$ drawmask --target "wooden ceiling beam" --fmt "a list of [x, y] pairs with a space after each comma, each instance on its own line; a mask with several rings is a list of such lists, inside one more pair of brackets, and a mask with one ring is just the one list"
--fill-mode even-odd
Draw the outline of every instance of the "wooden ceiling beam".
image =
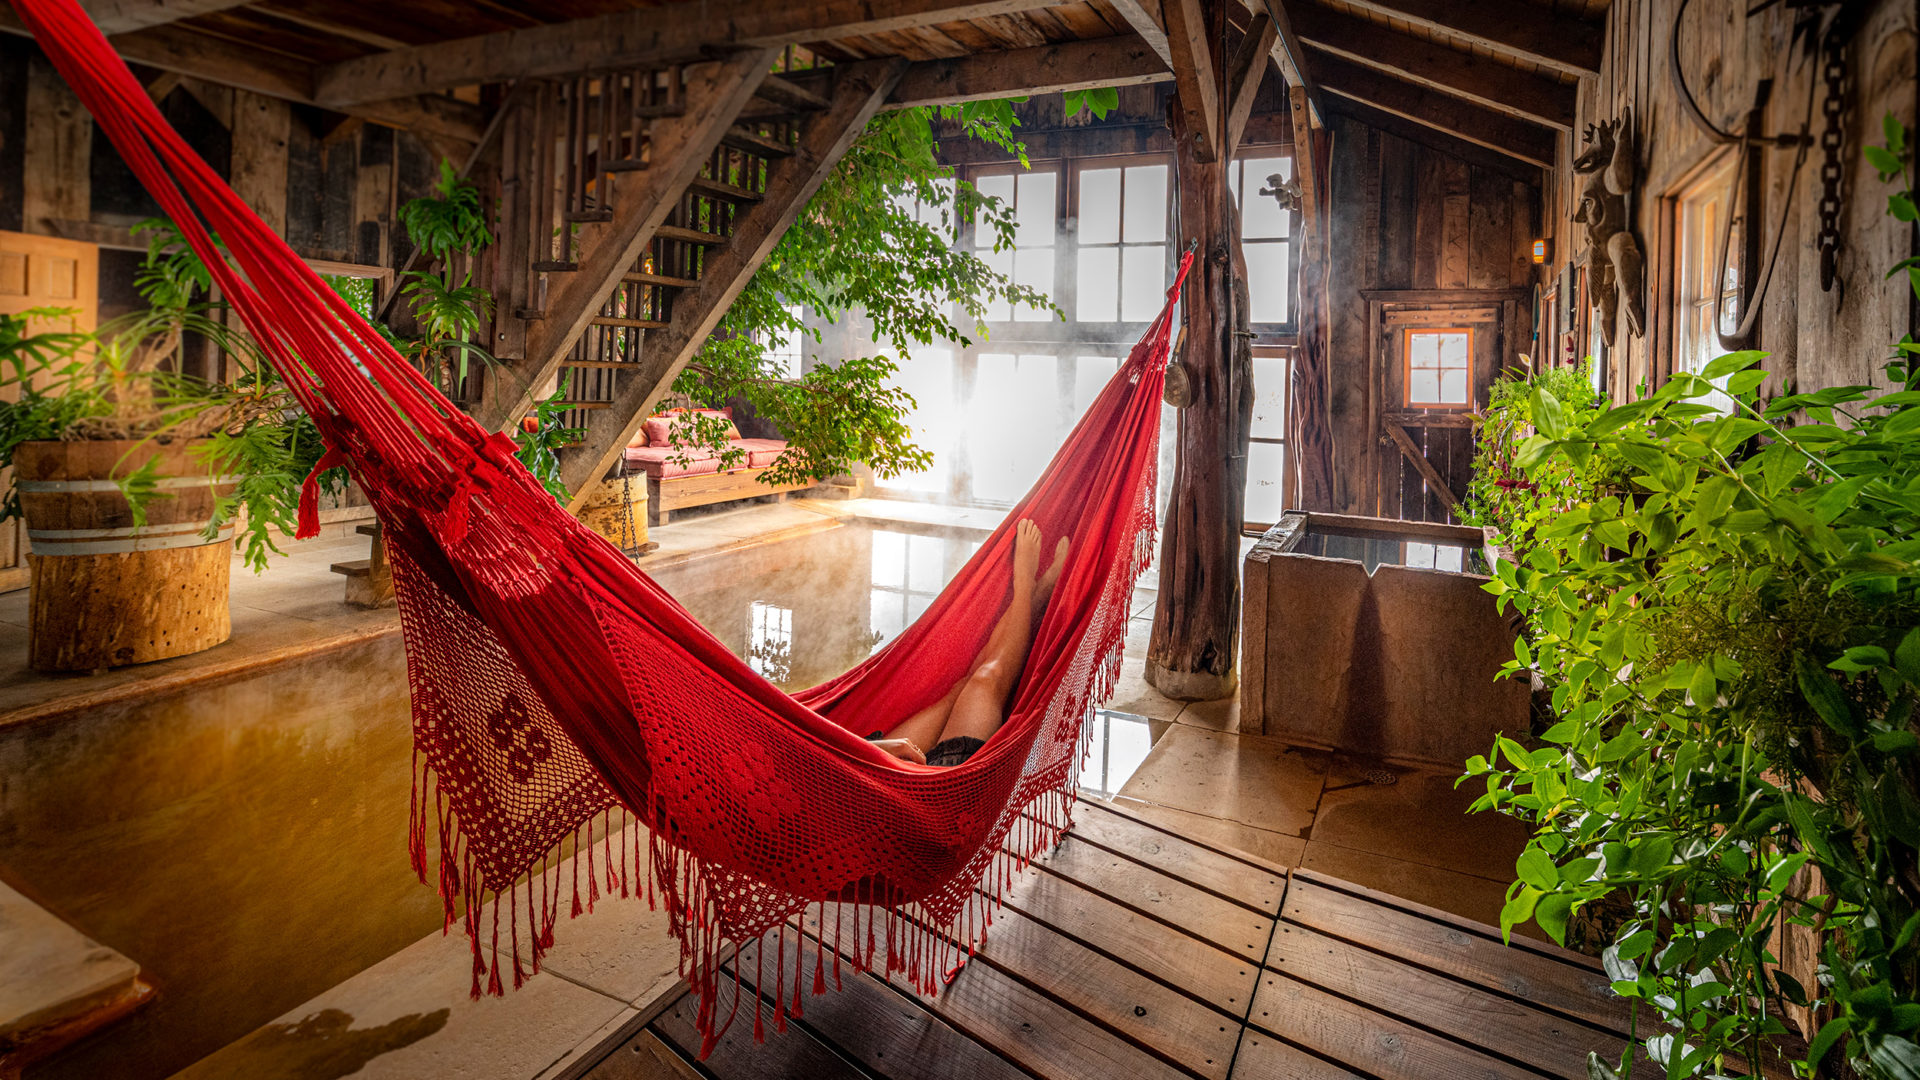
[[1150, 44], [1137, 36], [1114, 37], [1000, 52], [980, 53], [954, 59], [913, 63], [894, 89], [884, 109], [894, 109], [1106, 87], [1171, 81], [1173, 75]]
[[1270, 15], [1263, 11], [1256, 14], [1230, 65], [1227, 84], [1231, 97], [1227, 121], [1226, 151], [1230, 155], [1236, 151], [1241, 141], [1256, 98], [1271, 61], [1271, 51], [1278, 37], [1277, 27]]
[[103, 32], [109, 35], [131, 32], [242, 6], [252, 0], [83, 0], [81, 5]]
[[1310, 4], [1296, 4], [1292, 10], [1296, 31], [1308, 46], [1440, 92], [1446, 93], [1518, 118], [1570, 132], [1576, 116], [1576, 87], [1520, 70], [1491, 59], [1462, 52], [1441, 43], [1394, 31], [1362, 18]]
[[320, 104], [338, 107], [526, 77], [561, 75], [602, 68], [697, 59], [713, 47], [778, 47], [794, 43], [813, 44], [934, 24], [1017, 13], [1049, 6], [1052, 0], [790, 0], [781, 4], [759, 0], [686, 0], [669, 6], [644, 8], [526, 29], [505, 31], [380, 53], [323, 67], [317, 71], [315, 93]]
[[1276, 33], [1271, 48], [1271, 54], [1289, 88], [1298, 87], [1305, 91], [1310, 119], [1318, 119], [1320, 111], [1318, 88], [1308, 68], [1305, 50], [1293, 27], [1287, 4], [1280, 0], [1243, 0], [1250, 10], [1259, 13], [1264, 12], [1273, 22]]
[[1161, 0], [1109, 0], [1110, 5], [1124, 18], [1137, 34], [1170, 70], [1174, 62], [1162, 17]]
[[[296, 58], [251, 48], [220, 37], [177, 26], [165, 25], [110, 37], [109, 42], [125, 60], [175, 74], [301, 104], [320, 104], [313, 99], [314, 66]], [[478, 143], [487, 116], [481, 107], [439, 96], [425, 95], [333, 109], [355, 117], [440, 140], [468, 144]], [[10, 7], [0, 7], [0, 31], [31, 36]]]
[[1422, 28], [1444, 31], [1464, 41], [1513, 58], [1577, 76], [1597, 76], [1604, 49], [1604, 27], [1596, 22], [1558, 13], [1522, 0], [1348, 0], [1353, 7], [1407, 22]]
[[1476, 168], [1485, 169], [1543, 189], [1546, 173], [1541, 169], [1503, 152], [1464, 140], [1435, 128], [1411, 121], [1355, 100], [1329, 93], [1327, 107], [1330, 114], [1343, 117], [1457, 158]]
[[1220, 104], [1215, 63], [1211, 46], [1213, 38], [1204, 0], [1165, 0], [1163, 11], [1176, 86], [1175, 105], [1185, 117], [1185, 131], [1201, 143], [1195, 149], [1199, 161], [1214, 161], [1221, 153]]
[[1556, 144], [1554, 131], [1489, 109], [1447, 94], [1404, 81], [1333, 55], [1315, 51], [1310, 60], [1323, 88], [1330, 94], [1348, 98], [1396, 116], [1543, 168], [1552, 168]]

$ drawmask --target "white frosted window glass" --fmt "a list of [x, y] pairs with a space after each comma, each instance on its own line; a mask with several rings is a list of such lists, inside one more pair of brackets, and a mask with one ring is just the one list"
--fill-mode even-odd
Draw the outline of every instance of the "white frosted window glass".
[[902, 474], [882, 482], [883, 486], [896, 486], [916, 491], [939, 492], [947, 489], [949, 460], [953, 451], [953, 433], [958, 427], [953, 398], [952, 353], [947, 349], [919, 349], [903, 360], [896, 376], [897, 385], [915, 399], [915, 405], [905, 418], [916, 444], [933, 454], [933, 461], [927, 469]]
[[1119, 306], [1118, 288], [1120, 248], [1081, 248], [1078, 254], [1077, 292], [1075, 304], [1075, 319], [1081, 322], [1112, 322], [1118, 318]]
[[1076, 358], [1073, 406], [1073, 413], [1076, 418], [1083, 415], [1111, 379], [1118, 366], [1118, 362], [1114, 357], [1092, 356], [1081, 356]]
[[1142, 322], [1152, 320], [1164, 301], [1166, 248], [1162, 245], [1125, 248], [1122, 258], [1121, 319], [1128, 322]]
[[1428, 404], [1441, 403], [1439, 373], [1430, 369], [1414, 369], [1409, 374], [1409, 402]]
[[1409, 353], [1411, 366], [1418, 368], [1432, 368], [1438, 366], [1439, 356], [1439, 339], [1441, 335], [1430, 333], [1414, 333], [1409, 335]]
[[1283, 512], [1285, 453], [1282, 444], [1255, 442], [1248, 444], [1248, 467], [1243, 520], [1257, 522], [1272, 523], [1278, 521]]
[[1130, 243], [1166, 240], [1169, 205], [1167, 190], [1167, 167], [1162, 165], [1131, 168], [1127, 170], [1124, 200], [1124, 240]]
[[1285, 358], [1256, 356], [1252, 360], [1255, 396], [1250, 434], [1258, 438], [1284, 438], [1286, 421], [1286, 397], [1289, 363]]
[[1290, 288], [1287, 261], [1288, 245], [1279, 243], [1256, 243], [1244, 245], [1250, 300], [1250, 321], [1257, 323], [1283, 323], [1290, 320]]
[[1080, 190], [1078, 228], [1078, 241], [1082, 244], [1102, 244], [1118, 242], [1120, 221], [1120, 194], [1122, 170], [1118, 169], [1084, 170], [1080, 175]]
[[887, 531], [875, 531], [872, 535], [872, 585], [899, 588], [904, 584], [906, 552], [906, 534]]
[[1417, 568], [1432, 568], [1435, 563], [1435, 548], [1432, 544], [1416, 542], [1407, 542], [1405, 546], [1404, 565]]
[[1057, 202], [1057, 172], [1021, 173], [1017, 183], [1017, 214], [1016, 245], [1022, 247], [1051, 246], [1055, 239]]
[[944, 542], [937, 537], [910, 535], [908, 539], [907, 562], [907, 587], [913, 591], [931, 593], [938, 592], [943, 584]]
[[[1054, 288], [1055, 252], [1048, 247], [1035, 250], [1020, 250], [1015, 253], [1013, 277], [1016, 283], [1036, 290], [1050, 296]], [[1031, 322], [1050, 321], [1057, 318], [1050, 310], [1022, 303], [1012, 315], [1014, 321]]]
[[[1015, 189], [1014, 176], [1009, 174], [978, 177], [973, 184], [980, 195], [997, 199], [1009, 209], [1013, 209]], [[991, 247], [996, 236], [983, 222], [984, 211], [983, 207], [976, 215], [975, 225], [976, 235], [976, 246]]]
[[1460, 370], [1446, 370], [1441, 373], [1439, 388], [1440, 394], [1438, 401], [1447, 404], [1464, 404], [1468, 401], [1467, 388], [1467, 372]]
[[1459, 572], [1463, 571], [1464, 549], [1457, 546], [1448, 545], [1438, 549], [1435, 564], [1437, 569], [1453, 572]]
[[[991, 269], [998, 273], [1012, 277], [1015, 267], [1014, 251], [1010, 250], [1003, 250], [998, 252], [982, 251], [978, 253], [983, 262]], [[1013, 309], [1011, 303], [1006, 301], [997, 301], [987, 305], [983, 316], [987, 322], [1002, 322], [1011, 321], [1013, 317]]]
[[1243, 162], [1245, 195], [1242, 201], [1242, 237], [1247, 239], [1282, 238], [1289, 236], [1290, 215], [1273, 195], [1260, 195], [1261, 189], [1271, 187], [1269, 176], [1279, 175], [1283, 184], [1291, 175], [1291, 161], [1285, 158], [1248, 159]]

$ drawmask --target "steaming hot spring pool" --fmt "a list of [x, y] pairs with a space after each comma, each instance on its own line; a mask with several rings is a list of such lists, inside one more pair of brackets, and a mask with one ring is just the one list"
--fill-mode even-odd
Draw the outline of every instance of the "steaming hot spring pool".
[[[0, 728], [0, 878], [95, 938], [137, 961], [159, 992], [143, 1009], [27, 1073], [29, 1080], [157, 1080], [199, 1059], [440, 927], [439, 899], [411, 875], [405, 849], [411, 751], [402, 644], [396, 633], [215, 685], [95, 709], [60, 721]], [[983, 533], [901, 531], [846, 522], [826, 529], [690, 557], [650, 572], [720, 639], [775, 683], [798, 689], [840, 673], [916, 619], [977, 547]], [[1144, 758], [1150, 743], [1147, 723], [1103, 712], [1082, 781], [1090, 794], [1112, 794]]]

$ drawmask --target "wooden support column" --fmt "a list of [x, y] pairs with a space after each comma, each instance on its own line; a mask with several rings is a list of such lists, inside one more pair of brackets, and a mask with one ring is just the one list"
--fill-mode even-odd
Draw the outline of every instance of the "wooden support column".
[[233, 104], [231, 186], [275, 233], [284, 237], [287, 217], [288, 146], [292, 113], [286, 102], [246, 91], [235, 91]]
[[581, 446], [562, 460], [562, 478], [572, 495], [570, 509], [578, 511], [595, 482], [606, 475], [659, 399], [705, 342], [721, 318], [867, 124], [886, 102], [908, 67], [904, 61], [880, 60], [839, 67], [831, 109], [812, 118], [792, 155], [776, 163], [763, 196], [720, 249], [709, 252], [698, 284], [675, 299], [669, 325], [645, 336], [639, 370], [625, 373], [612, 406], [594, 413]]
[[1332, 475], [1332, 434], [1329, 422], [1329, 340], [1328, 281], [1331, 255], [1328, 245], [1326, 167], [1322, 156], [1327, 137], [1325, 130], [1312, 128], [1308, 121], [1309, 108], [1304, 88], [1292, 87], [1289, 95], [1295, 134], [1295, 172], [1302, 195], [1298, 300], [1298, 344], [1294, 350], [1287, 425], [1288, 455], [1294, 481], [1290, 508], [1324, 513], [1335, 510]]
[[[1145, 669], [1146, 680], [1167, 696], [1186, 700], [1218, 699], [1235, 693], [1240, 594], [1238, 569], [1253, 391], [1246, 276], [1227, 173], [1236, 148], [1226, 140], [1225, 119], [1211, 74], [1227, 69], [1227, 58], [1219, 55], [1226, 0], [1167, 0], [1166, 13], [1175, 58], [1177, 94], [1186, 95], [1208, 75], [1201, 104], [1175, 102], [1172, 113], [1178, 223], [1182, 246], [1194, 245], [1197, 257], [1184, 292], [1184, 350], [1177, 360], [1184, 370], [1189, 402], [1179, 412], [1172, 490], [1160, 551], [1159, 594]], [[1195, 70], [1183, 73], [1180, 65], [1190, 59]]]

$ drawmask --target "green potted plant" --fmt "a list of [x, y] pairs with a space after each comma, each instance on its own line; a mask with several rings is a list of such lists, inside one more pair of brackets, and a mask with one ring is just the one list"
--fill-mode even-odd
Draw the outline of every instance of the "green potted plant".
[[[150, 306], [86, 334], [48, 328], [70, 313], [46, 308], [0, 318], [0, 385], [17, 399], [0, 403], [0, 467], [11, 467], [0, 519], [24, 518], [30, 547], [30, 665], [41, 671], [93, 670], [183, 655], [217, 645], [229, 636], [228, 585], [234, 544], [257, 572], [277, 550], [272, 532], [293, 533], [300, 483], [321, 453], [319, 434], [249, 339], [221, 323], [218, 306], [193, 301], [211, 285], [211, 276], [170, 224], [154, 221], [140, 227], [151, 245], [135, 284]], [[201, 337], [231, 358], [239, 373], [231, 383], [214, 383], [175, 373], [166, 366], [188, 337]]]

